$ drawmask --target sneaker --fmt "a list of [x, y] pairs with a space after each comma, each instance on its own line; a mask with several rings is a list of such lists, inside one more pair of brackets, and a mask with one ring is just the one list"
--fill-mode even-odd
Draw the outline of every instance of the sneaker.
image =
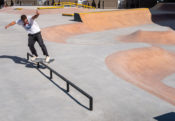
[[47, 55], [45, 61], [48, 62], [50, 61], [50, 57], [48, 56]]
[[35, 59], [38, 57], [34, 56], [32, 58], [31, 56], [31, 61], [37, 60]]

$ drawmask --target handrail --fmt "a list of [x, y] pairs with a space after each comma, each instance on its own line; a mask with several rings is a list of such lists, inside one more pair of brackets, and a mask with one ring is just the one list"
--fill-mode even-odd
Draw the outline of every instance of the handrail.
[[[53, 73], [59, 77], [64, 81], [67, 83], [67, 92], [69, 92], [70, 91], [69, 86], [71, 85], [73, 87], [88, 98], [89, 98], [89, 110], [91, 110], [92, 112], [93, 108], [93, 97], [91, 96], [87, 93], [74, 84], [64, 77], [58, 73], [53, 69], [44, 63], [42, 62], [38, 62], [37, 64], [37, 68], [39, 68], [40, 64], [41, 64], [46, 67], [46, 68], [50, 70], [50, 79], [54, 78], [53, 77], [52, 75]], [[29, 60], [29, 57], [33, 57], [34, 56], [29, 53], [27, 53], [27, 60]]]

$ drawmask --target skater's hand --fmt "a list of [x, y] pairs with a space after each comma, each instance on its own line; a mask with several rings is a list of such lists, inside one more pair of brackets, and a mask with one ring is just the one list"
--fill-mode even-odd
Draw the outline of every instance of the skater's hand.
[[36, 15], [37, 15], [41, 14], [37, 11], [39, 10], [36, 10]]
[[35, 14], [32, 18], [33, 20], [37, 18], [39, 15], [39, 13], [37, 9], [36, 12], [36, 16]]
[[5, 26], [5, 29], [9, 28], [7, 27], [9, 26]]
[[12, 22], [5, 26], [5, 30], [6, 29], [16, 24], [15, 20], [14, 22], [13, 20]]

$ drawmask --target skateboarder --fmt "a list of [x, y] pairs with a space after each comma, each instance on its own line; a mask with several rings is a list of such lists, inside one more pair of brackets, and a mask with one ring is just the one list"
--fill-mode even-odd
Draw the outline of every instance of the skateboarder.
[[33, 57], [31, 59], [33, 62], [38, 56], [38, 55], [35, 48], [34, 47], [35, 42], [37, 41], [40, 46], [42, 50], [43, 54], [44, 55], [46, 56], [46, 60], [44, 61], [49, 62], [50, 58], [45, 45], [43, 41], [39, 26], [35, 20], [39, 15], [39, 13], [36, 9], [36, 13], [35, 15], [31, 17], [32, 16], [21, 15], [21, 18], [19, 20], [11, 22], [11, 23], [6, 26], [5, 27], [6, 30], [7, 28], [16, 24], [20, 25], [27, 31], [28, 35], [28, 45], [30, 49], [31, 53], [32, 51]]

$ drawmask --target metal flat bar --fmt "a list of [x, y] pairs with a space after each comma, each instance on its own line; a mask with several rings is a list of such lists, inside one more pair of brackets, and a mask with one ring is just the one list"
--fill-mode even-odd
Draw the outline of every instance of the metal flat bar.
[[[88, 98], [89, 98], [89, 108], [92, 112], [93, 108], [93, 100], [92, 96], [91, 96], [77, 86], [61, 75], [51, 68], [42, 62], [38, 62], [37, 66], [39, 69], [39, 65], [42, 64], [43, 65], [50, 70], [50, 77], [52, 80], [52, 73], [53, 73], [59, 77], [67, 83], [67, 91], [68, 93], [70, 89], [69, 86], [70, 85], [73, 87]], [[33, 57], [34, 56], [29, 53], [27, 53], [27, 58], [29, 61], [29, 56]]]
[[[40, 64], [44, 65], [46, 67], [50, 70], [52, 70], [53, 74], [54, 73], [62, 79], [68, 83], [73, 87], [85, 95], [86, 97], [91, 98], [92, 98], [92, 97], [81, 89], [71, 82], [61, 75], [59, 74], [54, 70], [42, 62]], [[32, 57], [32, 56], [29, 52], [28, 54]]]
[[78, 87], [67, 79], [61, 75], [51, 68], [45, 64], [41, 62], [41, 64], [48, 68], [48, 69], [52, 70], [53, 74], [54, 73], [66, 82], [68, 83], [73, 87], [85, 95], [86, 97], [91, 98], [93, 98], [91, 96]]

